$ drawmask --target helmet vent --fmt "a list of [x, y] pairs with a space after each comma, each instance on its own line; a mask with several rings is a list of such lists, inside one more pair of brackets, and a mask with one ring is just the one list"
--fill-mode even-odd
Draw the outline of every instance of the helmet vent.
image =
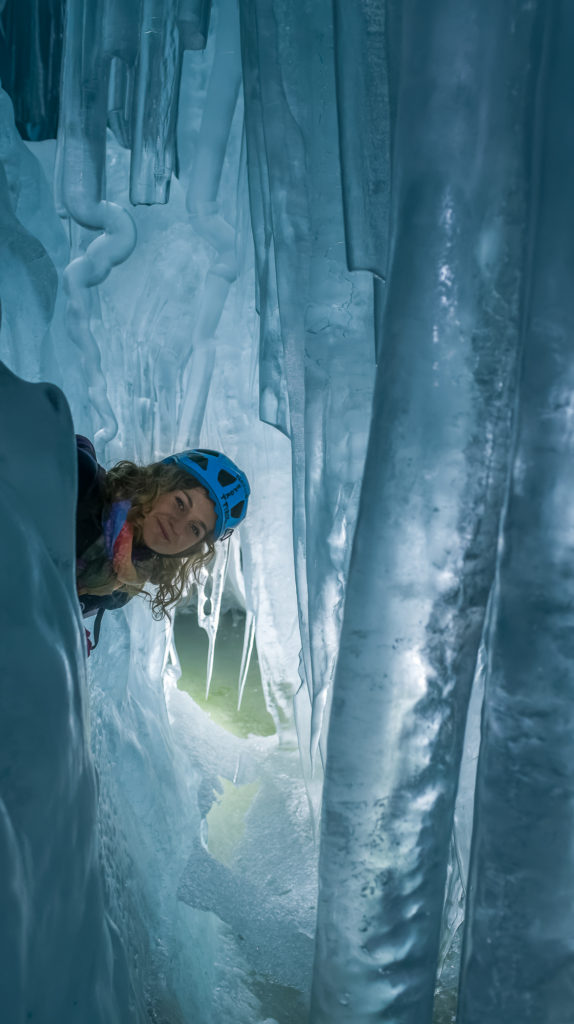
[[224, 487], [232, 484], [236, 482], [236, 477], [231, 474], [227, 471], [223, 469], [221, 469], [218, 474], [217, 478], [219, 483]]
[[208, 459], [203, 455], [194, 454], [190, 454], [188, 457], [191, 461], [195, 462], [201, 469], [206, 470], [208, 469]]
[[244, 506], [244, 501], [241, 501], [232, 508], [230, 512], [231, 517], [235, 519], [239, 518], [242, 514]]

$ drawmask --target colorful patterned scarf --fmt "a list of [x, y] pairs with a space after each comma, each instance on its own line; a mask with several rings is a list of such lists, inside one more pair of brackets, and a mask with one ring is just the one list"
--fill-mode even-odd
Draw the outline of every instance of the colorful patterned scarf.
[[85, 592], [93, 594], [109, 594], [120, 588], [127, 590], [133, 587], [138, 589], [148, 576], [134, 563], [133, 536], [133, 526], [126, 520], [132, 504], [129, 500], [113, 502], [102, 518], [103, 532], [96, 542], [85, 552], [77, 564], [77, 586]]

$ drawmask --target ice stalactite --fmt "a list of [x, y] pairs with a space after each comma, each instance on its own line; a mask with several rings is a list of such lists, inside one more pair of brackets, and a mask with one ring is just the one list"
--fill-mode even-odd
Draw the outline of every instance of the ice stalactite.
[[214, 561], [205, 572], [203, 578], [198, 584], [197, 590], [198, 606], [198, 623], [207, 634], [209, 642], [206, 676], [206, 697], [209, 696], [214, 660], [216, 637], [219, 623], [229, 555], [229, 542], [217, 547]]
[[109, 68], [109, 54], [105, 48], [105, 0], [90, 4], [83, 0], [70, 0], [67, 6], [57, 162], [57, 203], [59, 212], [90, 231], [102, 232], [67, 267], [64, 278], [68, 302], [66, 316], [68, 329], [83, 358], [91, 402], [101, 425], [94, 436], [97, 443], [111, 441], [117, 430], [117, 420], [108, 398], [106, 382], [102, 371], [100, 350], [90, 327], [90, 315], [93, 298], [91, 289], [106, 278], [114, 266], [128, 258], [135, 246], [136, 236], [133, 221], [127, 211], [105, 199], [105, 163]]
[[130, 198], [133, 205], [168, 202], [170, 185], [176, 162], [176, 140], [175, 133], [182, 53], [177, 24], [178, 0], [142, 0], [140, 43], [136, 67], [133, 112], [132, 141], [132, 155], [130, 167]]
[[289, 434], [292, 451], [294, 547], [304, 675], [314, 707], [313, 748], [317, 746], [334, 667], [342, 607], [348, 548], [344, 543], [353, 522], [364, 455], [370, 396], [369, 372], [371, 292], [369, 279], [350, 275], [345, 264], [334, 81], [331, 4], [309, 3], [295, 13], [270, 0], [241, 5], [246, 130], [251, 210], [255, 241], [261, 332], [260, 380], [262, 417]]
[[529, 106], [534, 83], [531, 53], [537, 7], [482, 5], [444, 0], [431, 6], [419, 1], [403, 6], [400, 86], [394, 144], [389, 289], [360, 510], [350, 570], [330, 724], [321, 841], [320, 886], [312, 1024], [385, 1020], [398, 1024], [426, 1024], [431, 1020], [446, 870], [467, 707], [495, 564], [499, 523], [506, 483], [519, 342], [520, 307], [527, 220]]
[[[383, 339], [382, 331], [389, 257], [393, 136], [396, 114], [400, 61], [400, 28], [402, 17], [402, 5], [391, 0], [374, 3], [364, 0], [350, 5], [343, 0], [334, 0], [334, 19], [338, 121], [341, 143], [341, 166], [347, 264], [352, 270], [369, 270], [373, 273], [374, 325], [376, 354], [380, 356]], [[361, 52], [361, 61], [354, 57]]]
[[[172, 177], [178, 174], [177, 121], [183, 55], [185, 50], [203, 49], [206, 45], [212, 0], [142, 0], [140, 16], [130, 3], [113, 11], [109, 24], [112, 31], [112, 52], [118, 53], [127, 60], [127, 67], [116, 67], [117, 87], [115, 107], [121, 115], [123, 95], [127, 123], [123, 123], [122, 134], [127, 134], [131, 150], [130, 173], [130, 199], [133, 204], [164, 204], [168, 202]], [[125, 41], [131, 39], [131, 53]], [[134, 29], [138, 33], [134, 41]]]
[[471, 870], [459, 1012], [459, 1024], [562, 1023], [571, 1018], [574, 987], [572, 948], [574, 893], [572, 847], [574, 824], [573, 738], [574, 734], [574, 588], [572, 566], [574, 561], [573, 420], [574, 357], [573, 348], [574, 202], [572, 193], [574, 73], [570, 54], [574, 33], [574, 11], [567, 1], [541, 7], [540, 39], [544, 41], [543, 68], [538, 95], [538, 122], [534, 138], [536, 167], [529, 286], [526, 302], [524, 355], [520, 386], [516, 443], [489, 642], [483, 734], [479, 760]]
[[389, 53], [394, 51], [394, 45], [389, 46], [388, 2], [374, 3], [362, 0], [351, 5], [345, 0], [335, 0], [334, 7], [335, 50], [336, 58], [338, 112], [341, 143], [341, 160], [345, 217], [345, 235], [348, 267], [354, 270], [369, 270], [383, 280], [387, 277], [391, 178], [391, 129]]
[[255, 635], [255, 617], [252, 611], [247, 611], [246, 616], [242, 654], [238, 682], [238, 699], [237, 708], [240, 710], [254, 645]]
[[[265, 702], [274, 721], [280, 744], [292, 746], [295, 738], [293, 726], [293, 698], [299, 684], [297, 668], [301, 643], [297, 619], [297, 598], [292, 570], [292, 528], [291, 519], [292, 497], [290, 475], [290, 449], [288, 440], [278, 433], [271, 437], [269, 428], [259, 423], [252, 441], [256, 453], [252, 478], [262, 480], [263, 486], [255, 485], [250, 498], [250, 522], [242, 523], [241, 540], [242, 571], [245, 582], [245, 605], [247, 614], [252, 613], [255, 618], [255, 640]], [[264, 482], [274, 479], [271, 502]], [[261, 537], [266, 537], [266, 543], [261, 544]]]
[[223, 0], [219, 6], [214, 56], [198, 139], [192, 165], [186, 200], [187, 209], [193, 230], [215, 250], [203, 287], [195, 326], [189, 341], [189, 349], [183, 352], [181, 360], [182, 382], [182, 396], [176, 446], [180, 448], [198, 443], [215, 361], [214, 335], [227, 299], [230, 286], [237, 276], [236, 243], [235, 229], [223, 216], [217, 197], [241, 80], [241, 62], [237, 0]]

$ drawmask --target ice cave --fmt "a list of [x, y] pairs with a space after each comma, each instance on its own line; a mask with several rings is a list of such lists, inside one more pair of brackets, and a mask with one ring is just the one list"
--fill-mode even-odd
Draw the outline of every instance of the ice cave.
[[[0, 1021], [11, 1024], [573, 1024], [574, 1005], [574, 5], [571, 0], [0, 0]], [[77, 434], [88, 437], [105, 469], [127, 459], [143, 466], [195, 447], [224, 451], [244, 468], [252, 487], [248, 516], [183, 594], [171, 616], [155, 620], [142, 597], [103, 616], [98, 644], [89, 657], [76, 582]]]

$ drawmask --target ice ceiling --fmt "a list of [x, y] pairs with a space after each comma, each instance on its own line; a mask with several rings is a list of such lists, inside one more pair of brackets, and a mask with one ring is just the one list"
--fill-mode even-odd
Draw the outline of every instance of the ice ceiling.
[[[574, 434], [574, 123], [574, 7], [565, 0], [157, 0], [0, 0], [0, 463], [2, 590], [0, 612], [0, 1011], [8, 1024], [369, 1024], [567, 1024], [574, 1004]], [[254, 490], [249, 517], [184, 608], [208, 634], [211, 666], [222, 610], [245, 611], [244, 670], [254, 642], [274, 735], [234, 736], [176, 685], [182, 669], [172, 623], [154, 624], [143, 601], [105, 618], [100, 646], [87, 667], [73, 578], [74, 430], [93, 437], [103, 465], [128, 456], [144, 463], [198, 442], [224, 450], [246, 469]]]

